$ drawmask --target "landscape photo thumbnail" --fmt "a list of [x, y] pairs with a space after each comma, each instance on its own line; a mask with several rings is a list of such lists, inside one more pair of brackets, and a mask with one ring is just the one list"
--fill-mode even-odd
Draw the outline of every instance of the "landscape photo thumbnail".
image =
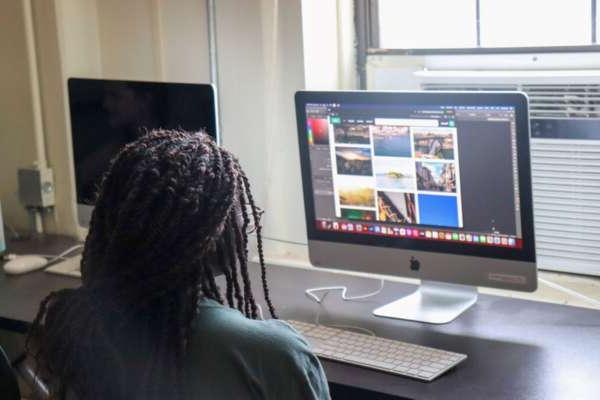
[[370, 138], [369, 127], [368, 125], [348, 124], [339, 124], [334, 127], [334, 137], [336, 143], [345, 144], [370, 144]]
[[453, 129], [413, 128], [415, 155], [416, 158], [454, 160], [454, 146], [455, 148]]
[[409, 127], [403, 126], [388, 126], [379, 125], [370, 127], [373, 138], [374, 154], [377, 156], [404, 157], [412, 157], [412, 152]]
[[385, 222], [392, 222], [404, 224], [412, 224], [417, 223], [416, 210], [415, 195], [411, 193], [389, 192], [383, 191], [377, 191], [378, 203], [378, 220]]
[[377, 188], [384, 189], [407, 190], [405, 191], [415, 190], [416, 184], [416, 179], [415, 164], [413, 160], [404, 158], [394, 157], [375, 157], [373, 162]]
[[427, 191], [450, 192], [456, 192], [456, 175], [455, 168], [453, 163], [442, 162], [418, 161], [416, 163], [417, 185], [418, 190]]
[[337, 173], [343, 175], [353, 175], [372, 176], [373, 174], [371, 155], [370, 148], [344, 147], [338, 147], [335, 148], [336, 157]]
[[375, 208], [375, 194], [374, 189], [370, 187], [358, 186], [343, 186], [338, 189], [339, 202], [341, 206], [368, 207]]
[[341, 208], [341, 217], [344, 219], [354, 220], [373, 221], [377, 218], [374, 211], [356, 209], [348, 208]]

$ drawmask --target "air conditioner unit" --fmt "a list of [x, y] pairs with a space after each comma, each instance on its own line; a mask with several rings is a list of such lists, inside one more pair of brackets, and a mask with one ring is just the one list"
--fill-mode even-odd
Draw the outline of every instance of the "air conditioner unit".
[[532, 71], [439, 71], [423, 70], [414, 72], [420, 87], [425, 90], [520, 90], [528, 94], [530, 104], [532, 174], [538, 265], [542, 269], [600, 275], [600, 71]]

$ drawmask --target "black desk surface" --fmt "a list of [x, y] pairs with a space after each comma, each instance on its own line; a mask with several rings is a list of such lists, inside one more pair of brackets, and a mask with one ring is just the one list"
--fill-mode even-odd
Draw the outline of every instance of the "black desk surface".
[[[397, 339], [467, 354], [469, 358], [455, 369], [430, 384], [325, 360], [323, 364], [331, 382], [397, 396], [422, 399], [600, 399], [600, 311], [481, 294], [477, 304], [449, 325], [433, 325], [379, 318], [372, 315], [371, 311], [379, 305], [393, 300], [415, 289], [412, 285], [388, 282], [380, 295], [364, 301], [343, 302], [337, 293], [331, 293], [321, 306], [309, 300], [302, 292], [309, 287], [328, 285], [347, 285], [351, 294], [372, 291], [378, 287], [378, 281], [316, 271], [271, 266], [268, 273], [272, 297], [281, 318], [314, 321], [318, 314], [321, 323], [351, 325], [370, 329], [379, 336]], [[0, 329], [24, 331], [35, 314], [40, 300], [52, 290], [80, 285], [78, 279], [37, 272], [19, 276], [6, 276], [0, 272]], [[64, 238], [50, 237], [34, 243], [13, 243], [11, 250], [17, 252], [57, 253], [74, 243]], [[258, 268], [253, 265], [251, 271], [256, 294], [261, 292]]]

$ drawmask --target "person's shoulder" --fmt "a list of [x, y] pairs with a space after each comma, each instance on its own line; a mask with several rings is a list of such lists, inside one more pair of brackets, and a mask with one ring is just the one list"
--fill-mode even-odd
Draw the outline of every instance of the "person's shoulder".
[[308, 344], [300, 334], [286, 322], [274, 319], [264, 320], [255, 320], [247, 318], [238, 311], [214, 302], [205, 302], [201, 305], [196, 329], [201, 336], [208, 336], [226, 341], [231, 345], [256, 347], [264, 346], [268, 347], [271, 353], [301, 351], [309, 351]]
[[259, 331], [262, 337], [268, 338], [269, 343], [276, 350], [282, 351], [286, 353], [293, 352], [305, 352], [312, 353], [306, 340], [290, 325], [285, 321], [274, 319], [268, 319], [270, 320], [252, 321], [256, 326], [257, 331]]
[[255, 320], [247, 318], [238, 311], [211, 301], [202, 304], [194, 328], [195, 334], [193, 340], [195, 349], [199, 351], [198, 357], [220, 358], [220, 365], [232, 362], [238, 372], [241, 368], [246, 373], [261, 382], [268, 398], [285, 398], [290, 400], [301, 399], [329, 399], [327, 381], [318, 359], [311, 350], [307, 342], [294, 328], [284, 321], [274, 319], [266, 320]]

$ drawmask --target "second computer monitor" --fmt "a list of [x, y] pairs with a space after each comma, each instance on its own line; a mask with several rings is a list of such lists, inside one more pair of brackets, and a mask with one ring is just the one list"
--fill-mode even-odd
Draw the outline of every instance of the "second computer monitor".
[[154, 129], [168, 129], [194, 131], [202, 130], [218, 140], [218, 132], [215, 93], [213, 86], [209, 84], [200, 84], [71, 78], [68, 82], [75, 178], [76, 186], [79, 224], [83, 227], [87, 228], [102, 177], [109, 167], [110, 162], [127, 143]]

